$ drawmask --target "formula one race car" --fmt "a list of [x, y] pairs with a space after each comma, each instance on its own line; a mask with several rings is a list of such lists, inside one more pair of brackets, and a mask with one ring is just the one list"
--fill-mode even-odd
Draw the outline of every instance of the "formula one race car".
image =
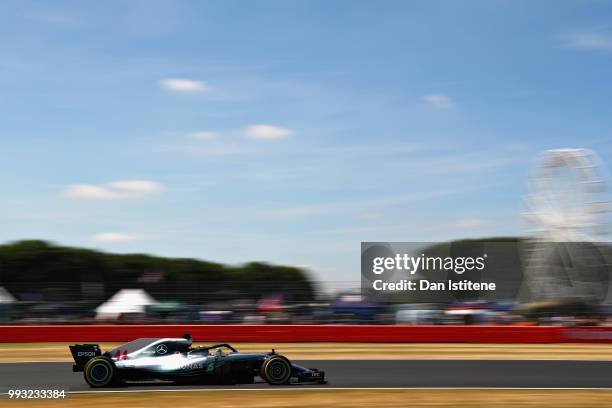
[[253, 384], [257, 375], [271, 385], [289, 384], [293, 378], [298, 382], [325, 383], [324, 372], [313, 368], [306, 368], [290, 362], [287, 358], [272, 351], [264, 354], [242, 354], [228, 344], [224, 343], [205, 347], [192, 347], [192, 338], [187, 334], [180, 338], [143, 338], [135, 340], [104, 353], [97, 344], [78, 344], [69, 346], [74, 359], [73, 372], [84, 372], [85, 381], [92, 387], [103, 387], [135, 381], [171, 381], [175, 383], [204, 384]]

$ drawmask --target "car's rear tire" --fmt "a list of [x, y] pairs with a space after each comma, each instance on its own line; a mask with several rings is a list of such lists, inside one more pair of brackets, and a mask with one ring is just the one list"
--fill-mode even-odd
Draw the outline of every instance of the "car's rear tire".
[[114, 363], [109, 357], [99, 356], [91, 359], [85, 364], [83, 372], [85, 380], [91, 387], [98, 388], [107, 386], [113, 383], [116, 378], [116, 368]]
[[267, 382], [272, 385], [281, 385], [289, 382], [292, 374], [292, 369], [291, 364], [286, 357], [279, 355], [274, 355], [264, 361], [260, 369], [260, 376]]

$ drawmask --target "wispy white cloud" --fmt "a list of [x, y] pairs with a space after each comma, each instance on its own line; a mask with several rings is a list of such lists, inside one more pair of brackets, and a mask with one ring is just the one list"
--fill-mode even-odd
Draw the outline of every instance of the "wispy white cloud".
[[359, 224], [346, 227], [342, 227], [328, 230], [327, 233], [337, 235], [355, 235], [374, 234], [380, 236], [389, 236], [398, 232], [407, 231], [418, 231], [423, 234], [436, 233], [452, 233], [467, 234], [475, 231], [478, 232], [489, 230], [493, 227], [496, 227], [496, 223], [489, 219], [471, 218], [466, 218], [444, 223], [433, 223], [429, 222], [425, 219], [419, 220], [411, 220], [410, 223], [395, 222], [391, 223], [381, 223], [377, 222], [367, 225]]
[[459, 219], [445, 225], [444, 227], [447, 229], [459, 230], [466, 229], [471, 229], [478, 228], [490, 225], [490, 221], [478, 218], [468, 218], [464, 219]]
[[220, 142], [213, 139], [208, 143], [195, 143], [195, 142], [187, 144], [164, 144], [157, 147], [158, 151], [164, 154], [171, 152], [190, 155], [213, 156], [227, 156], [250, 155], [258, 153], [255, 149], [246, 147], [236, 142]]
[[175, 78], [167, 78], [160, 81], [160, 84], [164, 89], [175, 92], [194, 93], [200, 93], [207, 92], [211, 90], [210, 86], [205, 82], [200, 80], [196, 80]]
[[118, 181], [110, 182], [108, 186], [116, 190], [139, 195], [143, 195], [148, 194], [157, 193], [161, 191], [161, 185], [157, 182], [146, 180], [122, 180]]
[[422, 152], [435, 150], [438, 146], [433, 144], [429, 145], [425, 144], [409, 144], [405, 143], [399, 144], [395, 143], [391, 144], [382, 144], [375, 141], [370, 144], [348, 145], [344, 145], [326, 146], [312, 149], [311, 153], [318, 155], [334, 155], [338, 157], [384, 156], [396, 154], [405, 154]]
[[360, 219], [366, 221], [376, 221], [380, 220], [384, 218], [384, 214], [380, 212], [364, 212], [366, 213], [359, 214], [356, 216]]
[[607, 35], [599, 33], [587, 32], [583, 32], [581, 33], [573, 33], [567, 36], [567, 46], [573, 48], [585, 50], [612, 52], [612, 35]]
[[285, 128], [271, 125], [263, 124], [255, 124], [247, 127], [244, 132], [246, 136], [253, 139], [270, 140], [279, 139], [283, 139], [293, 134], [293, 130]]
[[264, 210], [258, 213], [259, 216], [275, 218], [294, 217], [306, 217], [318, 215], [349, 214], [357, 212], [361, 214], [365, 211], [374, 211], [386, 207], [408, 204], [428, 200], [453, 194], [458, 191], [451, 189], [440, 190], [417, 192], [410, 194], [404, 194], [380, 197], [378, 198], [347, 201], [328, 202], [297, 206], [287, 207], [277, 207]]
[[91, 236], [90, 239], [92, 241], [102, 243], [118, 243], [138, 240], [143, 238], [141, 236], [135, 235], [116, 232], [107, 232], [103, 233], [99, 233]]
[[184, 134], [184, 136], [191, 139], [200, 140], [210, 140], [215, 139], [219, 136], [217, 132], [209, 131], [196, 131], [194, 132], [189, 132]]
[[120, 180], [101, 185], [85, 184], [76, 184], [68, 186], [64, 191], [64, 195], [71, 198], [93, 200], [108, 200], [130, 198], [136, 198], [158, 193], [162, 190], [162, 185], [156, 182], [147, 180]]
[[[420, 171], [427, 174], [463, 174], [467, 173], [480, 174], [490, 174], [494, 171], [506, 171], [510, 168], [520, 166], [525, 166], [531, 164], [529, 152], [521, 150], [515, 151], [510, 154], [505, 154], [501, 155], [495, 151], [487, 150], [481, 151], [474, 151], [466, 153], [436, 154], [414, 158], [409, 161], [405, 161], [394, 163], [391, 166], [405, 172], [410, 171]], [[507, 146], [506, 148], [509, 152], [511, 147]]]
[[107, 188], [94, 185], [81, 184], [69, 185], [64, 191], [64, 194], [69, 197], [73, 198], [86, 199], [98, 200], [105, 199], [111, 199], [115, 198], [115, 193], [107, 189]]
[[444, 94], [428, 94], [423, 96], [423, 101], [430, 106], [439, 109], [446, 109], [451, 108], [455, 105], [452, 100], [448, 95]]

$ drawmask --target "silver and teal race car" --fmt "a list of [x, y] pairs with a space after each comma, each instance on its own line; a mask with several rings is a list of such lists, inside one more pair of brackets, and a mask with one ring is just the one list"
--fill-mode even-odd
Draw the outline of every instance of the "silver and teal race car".
[[187, 384], [252, 384], [258, 376], [271, 385], [280, 385], [298, 382], [325, 383], [325, 372], [311, 368], [306, 368], [291, 362], [285, 357], [275, 353], [274, 349], [270, 352], [261, 354], [241, 353], [227, 343], [203, 347], [192, 347], [192, 338], [187, 334], [180, 338], [143, 338], [135, 340], [103, 353], [97, 344], [77, 344], [69, 346], [74, 360], [73, 371], [84, 373], [85, 381], [92, 387], [104, 387], [132, 382], [155, 381], [168, 381]]

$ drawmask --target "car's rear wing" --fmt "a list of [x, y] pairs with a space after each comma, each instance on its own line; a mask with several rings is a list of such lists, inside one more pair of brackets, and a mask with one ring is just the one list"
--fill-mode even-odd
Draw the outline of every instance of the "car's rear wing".
[[102, 355], [100, 348], [98, 344], [76, 344], [69, 346], [72, 356], [75, 362], [73, 366], [73, 371], [75, 372], [82, 371], [86, 363], [91, 359], [97, 356]]

